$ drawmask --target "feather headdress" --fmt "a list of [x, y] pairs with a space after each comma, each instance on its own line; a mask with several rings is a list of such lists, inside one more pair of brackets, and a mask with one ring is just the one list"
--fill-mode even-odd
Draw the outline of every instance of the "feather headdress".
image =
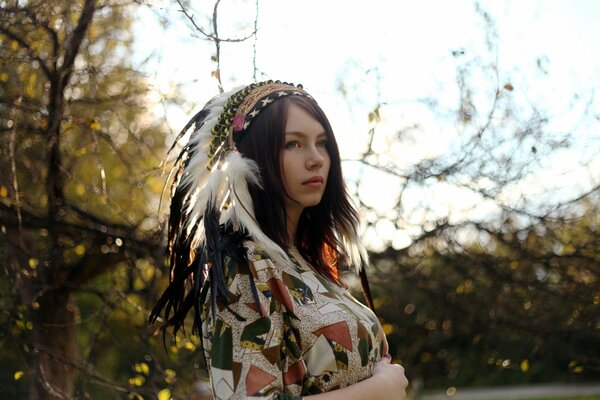
[[[260, 171], [256, 163], [236, 150], [234, 135], [242, 135], [259, 113], [278, 99], [288, 96], [310, 96], [301, 86], [278, 81], [266, 81], [235, 89], [211, 99], [202, 110], [192, 118], [179, 135], [176, 143], [191, 130], [190, 138], [183, 147], [176, 161], [170, 211], [168, 241], [171, 271], [171, 284], [152, 312], [151, 321], [155, 320], [163, 307], [168, 318], [172, 310], [176, 313], [166, 325], [175, 325], [175, 331], [180, 327], [187, 312], [193, 305], [197, 312], [198, 299], [204, 298], [210, 286], [213, 307], [217, 296], [227, 297], [227, 291], [222, 278], [221, 259], [224, 249], [229, 248], [228, 255], [236, 255], [235, 247], [245, 238], [250, 238], [276, 261], [290, 261], [287, 253], [262, 231], [256, 218], [249, 186], [262, 187]], [[337, 227], [338, 239], [349, 262], [357, 267], [363, 278], [367, 257], [355, 227], [348, 223]], [[184, 282], [192, 274], [195, 288], [185, 293]], [[228, 230], [224, 235], [223, 226]], [[199, 321], [199, 315], [194, 319]]]
[[188, 125], [187, 129], [194, 129], [188, 143], [182, 152], [184, 158], [180, 178], [175, 190], [175, 196], [179, 195], [183, 197], [182, 201], [180, 234], [190, 240], [191, 252], [206, 240], [206, 232], [201, 221], [207, 212], [217, 212], [219, 225], [230, 225], [236, 230], [243, 230], [260, 246], [275, 259], [288, 259], [286, 252], [262, 232], [255, 217], [253, 204], [248, 189], [250, 185], [261, 185], [260, 173], [255, 162], [242, 156], [235, 148], [232, 134], [241, 132], [248, 127], [252, 119], [278, 97], [293, 95], [309, 96], [302, 88], [286, 83], [268, 81], [237, 89], [214, 98]]

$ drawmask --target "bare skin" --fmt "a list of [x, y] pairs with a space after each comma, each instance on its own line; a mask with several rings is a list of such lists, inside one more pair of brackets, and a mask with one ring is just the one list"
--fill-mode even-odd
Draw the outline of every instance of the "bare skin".
[[404, 368], [398, 364], [392, 364], [388, 359], [384, 358], [375, 364], [373, 374], [370, 378], [349, 386], [336, 390], [316, 395], [303, 397], [305, 400], [333, 400], [342, 398], [345, 400], [370, 400], [374, 399], [381, 400], [402, 400], [406, 399], [406, 389], [408, 381], [404, 373]]
[[[328, 154], [323, 151], [323, 129], [319, 122], [298, 106], [291, 105], [288, 111], [288, 118], [286, 126], [286, 147], [283, 154], [283, 172], [289, 194], [298, 193], [298, 198], [291, 197], [286, 204], [287, 220], [287, 227], [290, 243], [295, 243], [296, 230], [303, 209], [308, 206], [318, 204], [323, 193], [326, 180], [321, 188], [317, 184], [315, 190], [303, 189], [304, 181], [315, 175], [326, 177], [329, 170], [330, 162]], [[391, 363], [391, 359], [383, 358], [374, 365], [373, 373], [371, 377], [352, 385], [333, 391], [316, 395], [303, 397], [308, 400], [374, 400], [406, 400], [406, 390], [408, 383], [403, 367], [399, 364]], [[383, 334], [384, 353], [388, 353], [388, 342]]]

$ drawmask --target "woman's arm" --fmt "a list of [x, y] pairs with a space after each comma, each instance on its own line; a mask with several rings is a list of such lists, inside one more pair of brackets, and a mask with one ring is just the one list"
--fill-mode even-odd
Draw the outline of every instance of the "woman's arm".
[[398, 364], [391, 364], [389, 360], [385, 358], [375, 364], [373, 374], [370, 378], [349, 386], [336, 390], [316, 395], [302, 397], [306, 400], [335, 400], [339, 399], [350, 400], [404, 400], [406, 397], [406, 389], [408, 382], [405, 376], [403, 367]]

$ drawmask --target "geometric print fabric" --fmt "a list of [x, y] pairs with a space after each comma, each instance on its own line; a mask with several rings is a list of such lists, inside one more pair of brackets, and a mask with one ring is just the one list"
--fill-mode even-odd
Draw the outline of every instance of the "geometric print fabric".
[[[331, 391], [363, 380], [371, 376], [374, 363], [381, 359], [383, 352], [383, 336], [374, 313], [355, 299], [347, 290], [321, 276], [293, 248], [288, 253], [292, 262], [276, 266], [268, 255], [249, 240], [244, 245], [247, 255], [248, 265], [238, 265], [226, 260], [225, 278], [232, 296], [229, 304], [218, 306], [213, 319], [210, 304], [204, 304], [202, 310], [202, 331], [205, 355], [208, 363], [213, 393], [216, 399], [242, 399], [255, 397], [262, 399], [298, 399], [303, 396]], [[258, 305], [251, 290], [251, 274], [255, 283], [259, 300]]]

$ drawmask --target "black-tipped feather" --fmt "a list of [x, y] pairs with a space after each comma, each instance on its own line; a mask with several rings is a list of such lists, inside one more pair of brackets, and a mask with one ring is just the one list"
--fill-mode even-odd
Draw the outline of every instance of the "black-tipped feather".
[[[240, 321], [245, 320], [227, 306], [230, 296], [227, 286], [224, 261], [229, 260], [234, 265], [248, 265], [243, 242], [248, 239], [247, 234], [233, 231], [231, 227], [219, 226], [216, 222], [216, 215], [211, 215], [208, 211], [203, 220], [208, 233], [206, 243], [197, 252], [192, 263], [187, 266], [190, 255], [176, 254], [182, 251], [189, 252], [189, 246], [187, 242], [191, 235], [184, 239], [179, 237], [174, 239], [180, 245], [173, 248], [171, 252], [171, 282], [151, 312], [149, 323], [154, 323], [161, 314], [164, 319], [162, 326], [164, 341], [166, 328], [173, 326], [173, 335], [184, 328], [184, 321], [190, 309], [194, 308], [192, 330], [198, 334], [201, 341], [202, 313], [202, 308], [209, 300], [213, 316], [216, 311], [217, 304], [222, 304]], [[258, 303], [258, 295], [255, 287], [252, 287], [255, 299]], [[210, 299], [207, 298], [210, 290]]]

